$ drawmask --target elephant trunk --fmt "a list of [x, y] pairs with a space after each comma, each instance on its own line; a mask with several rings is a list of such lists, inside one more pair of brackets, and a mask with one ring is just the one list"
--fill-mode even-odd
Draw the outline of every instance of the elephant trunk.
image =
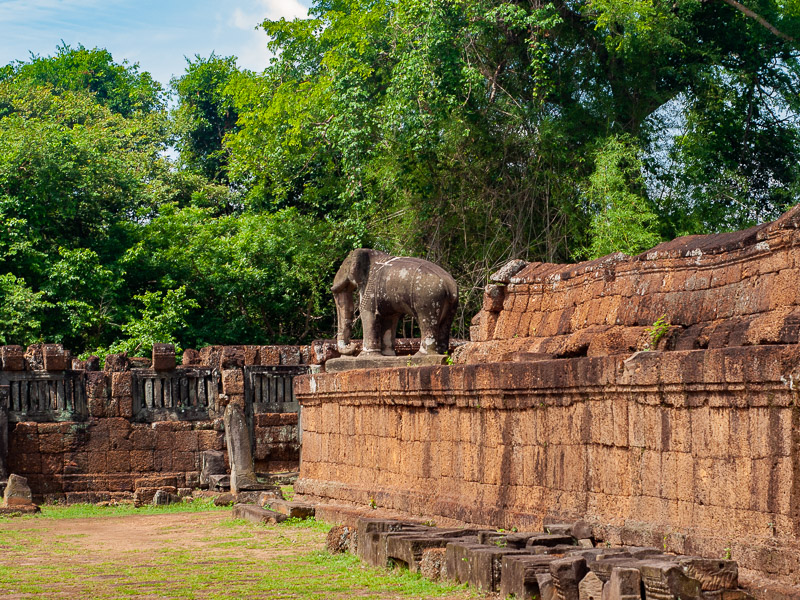
[[341, 355], [350, 355], [354, 354], [356, 350], [356, 346], [351, 340], [354, 310], [353, 295], [352, 291], [344, 291], [335, 295], [335, 299], [337, 311], [337, 349]]

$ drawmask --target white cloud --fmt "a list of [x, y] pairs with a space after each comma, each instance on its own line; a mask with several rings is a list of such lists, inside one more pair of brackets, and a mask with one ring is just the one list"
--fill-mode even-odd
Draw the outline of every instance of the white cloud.
[[236, 52], [239, 66], [257, 71], [263, 70], [266, 66], [271, 55], [266, 47], [267, 37], [263, 31], [256, 30], [257, 26], [265, 20], [277, 20], [283, 18], [288, 20], [307, 17], [308, 7], [297, 0], [251, 0], [235, 7], [228, 20], [228, 24], [239, 30], [248, 33], [241, 36]]
[[5, 0], [0, 3], [0, 23], [5, 24], [16, 23], [29, 24], [31, 19], [36, 19], [52, 13], [63, 13], [75, 9], [82, 9], [105, 4], [99, 0]]
[[283, 18], [288, 20], [306, 17], [309, 9], [297, 0], [254, 0], [246, 3], [244, 7], [240, 6], [236, 7], [231, 17], [231, 24], [242, 30], [251, 30], [266, 19], [275, 20]]

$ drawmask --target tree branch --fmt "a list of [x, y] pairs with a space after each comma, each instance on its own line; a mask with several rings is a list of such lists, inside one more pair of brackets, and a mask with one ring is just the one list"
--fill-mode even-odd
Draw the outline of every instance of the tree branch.
[[782, 32], [759, 15], [743, 5], [736, 0], [722, 0], [727, 4], [743, 13], [748, 17], [753, 19], [779, 38], [791, 43], [797, 43], [796, 39]]

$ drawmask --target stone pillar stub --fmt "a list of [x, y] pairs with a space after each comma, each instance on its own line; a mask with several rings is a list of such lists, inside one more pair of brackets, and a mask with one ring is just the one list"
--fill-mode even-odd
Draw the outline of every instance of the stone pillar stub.
[[8, 476], [7, 464], [9, 428], [8, 423], [9, 390], [9, 386], [0, 386], [0, 480], [6, 480]]
[[225, 434], [231, 473], [230, 479], [231, 491], [235, 493], [244, 490], [266, 489], [268, 487], [258, 482], [255, 474], [253, 446], [248, 423], [244, 411], [238, 403], [229, 403], [224, 413]]

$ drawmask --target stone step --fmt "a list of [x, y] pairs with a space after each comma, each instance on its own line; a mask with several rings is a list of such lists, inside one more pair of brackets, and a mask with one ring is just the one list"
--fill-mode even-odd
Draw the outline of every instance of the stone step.
[[243, 519], [258, 524], [273, 524], [282, 522], [287, 519], [286, 515], [251, 504], [235, 504], [233, 507], [233, 514], [234, 518]]
[[315, 510], [313, 506], [309, 504], [298, 502], [274, 499], [268, 501], [268, 507], [272, 510], [291, 518], [304, 519], [312, 517], [315, 515]]

